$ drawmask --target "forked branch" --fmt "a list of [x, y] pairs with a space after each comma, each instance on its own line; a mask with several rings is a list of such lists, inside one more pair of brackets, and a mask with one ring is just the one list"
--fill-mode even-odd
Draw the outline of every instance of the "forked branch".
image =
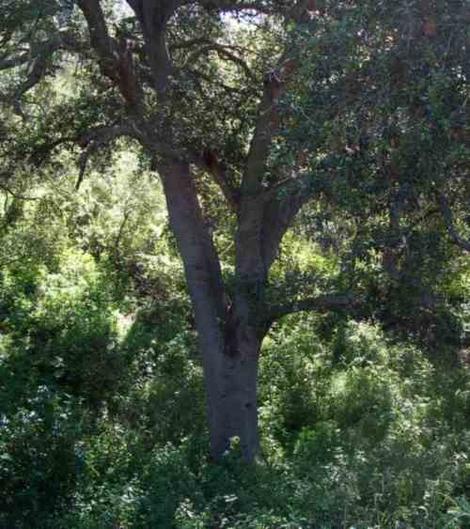
[[90, 35], [91, 44], [98, 56], [100, 66], [102, 73], [118, 87], [123, 98], [131, 107], [135, 107], [141, 102], [142, 96], [142, 91], [133, 61], [132, 53], [125, 40], [119, 42], [110, 35], [102, 9], [99, 0], [78, 0], [78, 4], [83, 13], [87, 23]]
[[79, 161], [79, 175], [75, 187], [78, 191], [85, 175], [88, 163], [92, 155], [102, 148], [118, 138], [128, 136], [134, 136], [135, 132], [131, 127], [124, 125], [114, 125], [116, 126], [103, 127], [99, 127], [91, 130], [76, 140], [82, 146], [82, 150]]

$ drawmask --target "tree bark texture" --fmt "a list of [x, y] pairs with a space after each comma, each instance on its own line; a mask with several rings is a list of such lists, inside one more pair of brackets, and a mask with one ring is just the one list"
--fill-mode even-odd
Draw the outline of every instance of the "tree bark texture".
[[230, 447], [231, 439], [238, 436], [243, 457], [247, 462], [255, 458], [259, 444], [257, 418], [257, 381], [258, 361], [261, 338], [250, 317], [250, 302], [244, 294], [238, 294], [233, 307], [225, 302], [225, 295], [218, 257], [204, 221], [188, 163], [174, 161], [160, 164], [159, 169], [162, 180], [168, 207], [171, 228], [176, 238], [179, 250], [182, 255], [187, 283], [194, 310], [199, 343], [202, 359], [207, 399], [207, 409], [212, 458], [218, 461]]

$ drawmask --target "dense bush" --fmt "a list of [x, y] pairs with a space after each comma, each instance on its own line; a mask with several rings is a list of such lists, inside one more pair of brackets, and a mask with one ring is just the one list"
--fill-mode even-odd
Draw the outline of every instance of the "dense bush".
[[[131, 319], [120, 313], [110, 279], [88, 255], [65, 251], [56, 270], [14, 268], [2, 274], [2, 329], [0, 464], [0, 527], [11, 529], [124, 529], [169, 528], [184, 529], [373, 528], [470, 528], [470, 511], [466, 498], [470, 491], [470, 465], [468, 461], [470, 410], [470, 373], [463, 367], [441, 372], [413, 343], [395, 342], [372, 323], [340, 322], [333, 334], [323, 335], [323, 321], [310, 317], [292, 319], [274, 329], [265, 347], [261, 366], [263, 455], [258, 464], [249, 468], [238, 460], [236, 447], [220, 466], [208, 462], [201, 373], [186, 307], [178, 302], [156, 301], [142, 305]], [[165, 321], [162, 311], [172, 316]]]
[[[137, 186], [122, 173], [115, 182], [105, 178], [97, 187], [116, 186], [114, 195], [105, 190], [96, 204], [77, 197], [56, 198], [62, 208], [48, 207], [41, 201], [21, 208], [1, 235], [0, 316], [0, 529], [470, 529], [470, 376], [467, 353], [459, 333], [468, 326], [469, 276], [466, 260], [456, 260], [439, 287], [449, 303], [440, 321], [461, 322], [447, 329], [454, 337], [426, 343], [413, 332], [397, 332], [379, 311], [357, 321], [342, 314], [293, 316], [274, 326], [264, 344], [260, 372], [260, 407], [262, 455], [253, 467], [241, 463], [236, 438], [231, 453], [217, 466], [208, 459], [202, 374], [193, 321], [175, 252], [161, 210], [150, 216], [146, 205], [131, 204], [127, 228], [121, 229], [127, 187]], [[315, 246], [305, 246], [302, 233], [287, 238], [284, 256], [274, 274], [287, 276], [292, 266], [299, 266], [301, 277], [313, 262], [325, 282], [336, 280], [336, 259]], [[150, 185], [142, 191], [155, 208], [161, 200], [150, 195]], [[132, 236], [139, 222], [142, 231]], [[41, 228], [46, 218], [50, 229]], [[91, 178], [90, 189], [99, 184]], [[230, 278], [229, 265], [223, 272]]]

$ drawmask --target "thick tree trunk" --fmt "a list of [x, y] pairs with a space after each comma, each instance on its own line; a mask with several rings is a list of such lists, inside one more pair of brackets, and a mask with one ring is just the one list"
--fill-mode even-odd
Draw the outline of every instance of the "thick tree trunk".
[[219, 460], [230, 447], [231, 439], [238, 436], [244, 460], [250, 462], [256, 457], [259, 444], [257, 418], [257, 379], [258, 361], [261, 338], [250, 318], [250, 303], [242, 293], [235, 296], [234, 306], [230, 310], [225, 301], [225, 296], [219, 261], [212, 241], [205, 224], [188, 164], [179, 160], [158, 165], [165, 193], [171, 226], [183, 261], [188, 288], [194, 311], [205, 381], [212, 459]]
[[253, 461], [258, 453], [259, 446], [258, 423], [257, 384], [259, 349], [259, 341], [240, 343], [240, 338], [228, 336], [217, 374], [217, 393], [208, 390], [209, 408], [213, 410], [213, 415], [210, 427], [211, 455], [214, 459], [219, 460], [229, 449], [234, 438], [238, 438], [243, 459], [247, 462]]

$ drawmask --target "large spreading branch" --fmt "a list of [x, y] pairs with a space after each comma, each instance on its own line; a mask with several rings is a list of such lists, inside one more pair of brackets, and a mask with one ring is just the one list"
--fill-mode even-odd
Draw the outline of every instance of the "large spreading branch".
[[60, 49], [75, 51], [85, 51], [83, 43], [79, 42], [74, 34], [68, 31], [63, 31], [54, 35], [49, 39], [33, 43], [26, 49], [17, 50], [14, 55], [7, 53], [3, 54], [0, 59], [0, 70], [11, 69], [27, 64], [31, 65], [36, 59], [43, 57], [50, 57], [56, 51]]
[[[239, 278], [252, 277], [258, 286], [265, 283], [272, 258], [277, 252], [281, 238], [287, 228], [280, 230], [277, 224], [279, 219], [274, 215], [268, 214], [262, 180], [266, 170], [269, 155], [275, 135], [278, 129], [278, 103], [286, 84], [295, 70], [290, 57], [291, 49], [287, 45], [277, 62], [277, 66], [265, 76], [263, 90], [258, 108], [258, 112], [242, 178], [240, 193], [240, 207], [237, 240], [237, 274]], [[309, 1], [299, 0], [285, 15], [286, 21], [294, 21], [300, 24], [309, 8]], [[285, 209], [298, 211], [292, 198], [291, 203], [284, 206], [283, 213], [287, 213]], [[286, 221], [291, 222], [295, 213], [283, 215]], [[269, 238], [270, 245], [269, 252], [264, 248]], [[275, 225], [271, 223], [275, 218]], [[276, 234], [273, 238], [272, 233]]]
[[45, 41], [34, 43], [28, 51], [23, 51], [14, 55], [4, 55], [0, 60], [0, 70], [12, 69], [24, 66], [28, 67], [26, 78], [17, 86], [13, 89], [12, 93], [4, 97], [14, 108], [19, 115], [23, 115], [20, 102], [22, 97], [39, 83], [49, 72], [53, 63], [53, 58], [55, 53], [60, 50], [76, 51], [82, 48], [81, 44], [77, 40], [73, 34], [69, 32], [62, 32]]
[[[258, 109], [258, 114], [248, 155], [242, 185], [242, 194], [252, 195], [261, 191], [261, 178], [265, 171], [267, 161], [274, 136], [278, 127], [278, 110], [277, 105], [282, 94], [286, 83], [296, 70], [289, 59], [290, 48], [287, 48], [279, 59], [276, 67], [265, 76], [263, 90]], [[298, 0], [286, 15], [286, 21], [293, 20], [298, 23], [302, 23], [311, 3], [307, 0]]]

